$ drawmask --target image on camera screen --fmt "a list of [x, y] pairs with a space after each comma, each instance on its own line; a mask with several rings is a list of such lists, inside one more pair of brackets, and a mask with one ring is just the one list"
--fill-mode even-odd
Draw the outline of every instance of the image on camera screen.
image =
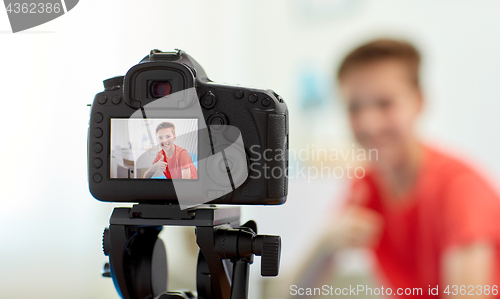
[[127, 118], [129, 119], [111, 118], [110, 143], [110, 178], [123, 179], [188, 179], [197, 180], [198, 158], [198, 119], [161, 119], [157, 118], [139, 119]]

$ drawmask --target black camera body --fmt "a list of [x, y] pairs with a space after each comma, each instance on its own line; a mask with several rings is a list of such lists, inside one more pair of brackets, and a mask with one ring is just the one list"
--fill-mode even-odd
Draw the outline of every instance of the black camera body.
[[[183, 189], [187, 193], [197, 189], [206, 199], [196, 199], [192, 203], [273, 205], [285, 203], [288, 186], [288, 109], [282, 98], [273, 91], [214, 83], [208, 79], [202, 67], [191, 57], [182, 51], [168, 52], [153, 50], [140, 63], [132, 67], [124, 77], [115, 77], [104, 81], [105, 91], [96, 94], [91, 109], [88, 136], [88, 179], [90, 192], [97, 200], [114, 202], [165, 203], [180, 203], [179, 192]], [[188, 125], [197, 126], [196, 130], [188, 132], [183, 140], [190, 146], [189, 155], [198, 172], [191, 180], [169, 178], [167, 173], [163, 179], [146, 178], [145, 171], [155, 157], [161, 156], [157, 144], [153, 141], [154, 129], [153, 124], [165, 119], [178, 124], [179, 129]], [[237, 156], [245, 160], [239, 170], [241, 175], [234, 173], [227, 146], [221, 144], [234, 143], [238, 140], [242, 141], [240, 149], [235, 151]], [[138, 146], [139, 141], [132, 141], [138, 134], [142, 131], [143, 144]], [[218, 152], [222, 152], [223, 162], [212, 160]], [[225, 184], [216, 175], [226, 175]], [[183, 136], [176, 136], [179, 141]], [[228, 127], [217, 132], [222, 127]]]

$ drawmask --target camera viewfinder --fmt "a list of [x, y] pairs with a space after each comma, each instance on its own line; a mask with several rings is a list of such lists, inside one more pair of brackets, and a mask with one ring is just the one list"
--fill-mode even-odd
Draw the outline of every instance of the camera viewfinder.
[[161, 82], [157, 81], [153, 81], [151, 84], [150, 89], [151, 96], [154, 98], [160, 98], [169, 95], [171, 92], [171, 86], [170, 82], [166, 81]]

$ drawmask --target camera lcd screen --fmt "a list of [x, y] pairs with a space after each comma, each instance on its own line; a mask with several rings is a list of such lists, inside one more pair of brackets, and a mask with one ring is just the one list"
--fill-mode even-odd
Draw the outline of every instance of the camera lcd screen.
[[110, 178], [115, 179], [166, 179], [175, 180], [179, 179], [196, 180], [198, 167], [198, 119], [161, 119], [157, 118], [141, 119], [131, 119], [111, 118], [110, 135]]

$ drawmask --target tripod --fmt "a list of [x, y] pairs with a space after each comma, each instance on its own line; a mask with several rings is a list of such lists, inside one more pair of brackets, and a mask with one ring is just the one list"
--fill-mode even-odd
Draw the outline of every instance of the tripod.
[[[109, 261], [104, 268], [103, 276], [112, 277], [116, 290], [123, 299], [188, 299], [192, 298], [205, 299], [248, 299], [249, 267], [253, 262], [253, 256], [257, 255], [262, 257], [261, 276], [278, 276], [281, 245], [280, 236], [258, 235], [255, 221], [250, 221], [239, 227], [240, 207], [221, 208], [213, 206], [182, 210], [176, 205], [137, 204], [130, 208], [115, 208], [110, 219], [110, 224], [103, 234], [103, 253], [109, 257]], [[197, 297], [190, 291], [167, 292], [167, 262], [164, 244], [158, 236], [163, 226], [194, 226], [199, 249], [196, 278], [197, 290]]]

